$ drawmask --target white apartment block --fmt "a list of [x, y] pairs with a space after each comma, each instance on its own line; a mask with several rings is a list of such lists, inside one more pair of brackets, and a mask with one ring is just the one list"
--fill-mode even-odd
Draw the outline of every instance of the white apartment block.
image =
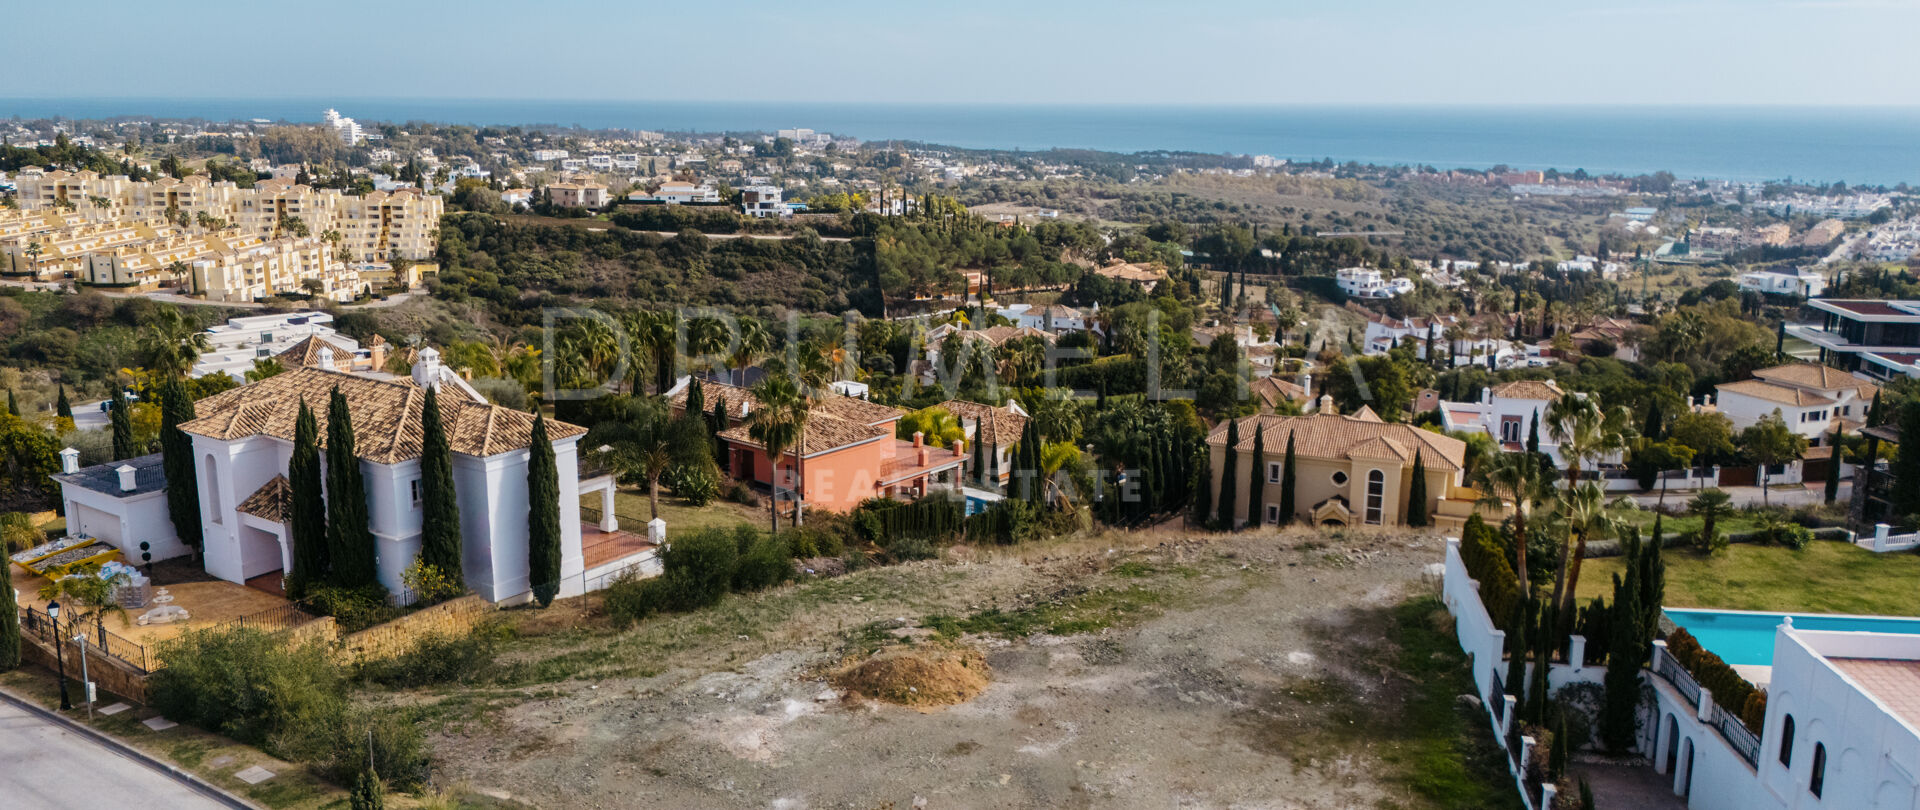
[[536, 162], [549, 162], [563, 160], [569, 157], [569, 150], [561, 149], [540, 149], [531, 151], [531, 159]]

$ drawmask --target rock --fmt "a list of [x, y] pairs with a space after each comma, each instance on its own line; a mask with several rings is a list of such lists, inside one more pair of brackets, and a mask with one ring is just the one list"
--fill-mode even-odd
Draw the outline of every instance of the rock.
[[1469, 694], [1463, 694], [1456, 697], [1456, 702], [1469, 708], [1478, 711], [1483, 709], [1483, 702], [1479, 697]]

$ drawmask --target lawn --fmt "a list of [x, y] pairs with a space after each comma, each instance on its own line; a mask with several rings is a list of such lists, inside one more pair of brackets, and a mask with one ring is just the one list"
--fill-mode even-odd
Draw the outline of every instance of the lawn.
[[[765, 508], [751, 508], [724, 500], [717, 500], [703, 507], [692, 506], [663, 489], [660, 498], [659, 516], [666, 522], [670, 535], [714, 527], [728, 528], [743, 523], [764, 527], [769, 520]], [[646, 491], [641, 488], [621, 486], [615, 494], [615, 512], [622, 530], [644, 534], [652, 513]], [[598, 493], [581, 497], [583, 511], [582, 520], [597, 521], [601, 498]]]
[[[1711, 559], [1684, 548], [1667, 548], [1666, 606], [1772, 611], [1920, 616], [1920, 555], [1900, 553], [1879, 555], [1841, 542], [1816, 541], [1800, 552], [1782, 547], [1736, 544]], [[1620, 557], [1587, 561], [1577, 590], [1580, 600], [1611, 593], [1611, 577], [1622, 570]]]

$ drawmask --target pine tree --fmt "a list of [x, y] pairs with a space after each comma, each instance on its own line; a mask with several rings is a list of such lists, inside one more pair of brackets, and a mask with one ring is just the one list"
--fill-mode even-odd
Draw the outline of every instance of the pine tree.
[[421, 559], [440, 573], [456, 588], [464, 588], [462, 562], [462, 537], [451, 460], [451, 452], [437, 399], [436, 388], [429, 386], [426, 392], [422, 412], [422, 442], [420, 497], [423, 513]]
[[1265, 508], [1266, 461], [1264, 446], [1264, 421], [1256, 425], [1250, 479], [1250, 491], [1248, 517], [1248, 524], [1256, 527], [1263, 524]]
[[1280, 519], [1282, 525], [1290, 525], [1294, 519], [1296, 506], [1295, 494], [1296, 482], [1296, 465], [1294, 435], [1290, 429], [1284, 455], [1281, 484]]
[[529, 449], [527, 486], [529, 505], [528, 525], [529, 575], [535, 600], [543, 608], [550, 605], [560, 586], [561, 568], [561, 532], [559, 523], [558, 478], [555, 456], [543, 415], [536, 412]]
[[1237, 445], [1239, 441], [1238, 421], [1229, 419], [1224, 458], [1225, 463], [1218, 496], [1219, 518], [1224, 528], [1230, 530], [1235, 528], [1237, 497]]
[[56, 404], [56, 416], [70, 420], [74, 417], [69, 400], [63, 384], [59, 386]]
[[360, 773], [349, 796], [350, 810], [384, 810], [384, 786], [375, 772], [370, 767]]
[[22, 638], [19, 623], [20, 614], [11, 577], [12, 562], [0, 557], [0, 672], [16, 669], [21, 664]]
[[292, 544], [293, 569], [288, 578], [289, 594], [295, 598], [303, 598], [310, 586], [329, 580], [329, 539], [327, 529], [327, 507], [324, 500], [317, 421], [303, 397], [300, 404], [288, 474], [291, 496], [289, 525]]
[[168, 484], [166, 492], [169, 515], [177, 536], [198, 554], [204, 543], [204, 538], [196, 472], [191, 438], [178, 426], [195, 418], [195, 406], [183, 382], [177, 378], [164, 381], [159, 388], [161, 415], [160, 436], [163, 466]]
[[370, 529], [363, 473], [355, 448], [355, 433], [347, 400], [336, 385], [331, 391], [328, 410], [325, 472], [328, 513], [329, 558], [332, 583], [345, 588], [379, 587], [375, 541]]
[[1412, 480], [1408, 488], [1409, 494], [1409, 503], [1406, 516], [1406, 524], [1411, 527], [1426, 527], [1429, 522], [1428, 516], [1426, 474], [1422, 453], [1416, 450], [1416, 456], [1412, 468]]
[[111, 400], [110, 411], [111, 441], [113, 460], [122, 460], [132, 458], [137, 455], [133, 446], [133, 438], [129, 405], [122, 391], [116, 388]]

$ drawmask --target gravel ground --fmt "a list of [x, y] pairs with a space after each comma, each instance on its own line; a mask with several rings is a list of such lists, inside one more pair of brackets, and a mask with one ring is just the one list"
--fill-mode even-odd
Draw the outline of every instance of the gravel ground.
[[[872, 570], [743, 599], [727, 615], [673, 617], [630, 631], [559, 631], [514, 642], [508, 657], [525, 663], [557, 657], [586, 662], [576, 678], [494, 692], [484, 709], [464, 709], [433, 738], [442, 779], [541, 807], [620, 808], [1339, 808], [1415, 805], [1364, 745], [1341, 745], [1339, 711], [1397, 688], [1374, 666], [1385, 610], [1424, 587], [1422, 572], [1441, 554], [1438, 537], [1354, 532], [1187, 539], [1175, 534], [1134, 533], [1055, 547]], [[1080, 635], [964, 636], [987, 655], [993, 682], [969, 703], [929, 712], [844, 698], [824, 683], [824, 672], [858, 650], [856, 629], [869, 622], [905, 631], [934, 613], [965, 617], [982, 609], [1075, 604], [1089, 592], [1130, 592], [1142, 607]], [[1092, 607], [1075, 616], [1112, 615]]]

